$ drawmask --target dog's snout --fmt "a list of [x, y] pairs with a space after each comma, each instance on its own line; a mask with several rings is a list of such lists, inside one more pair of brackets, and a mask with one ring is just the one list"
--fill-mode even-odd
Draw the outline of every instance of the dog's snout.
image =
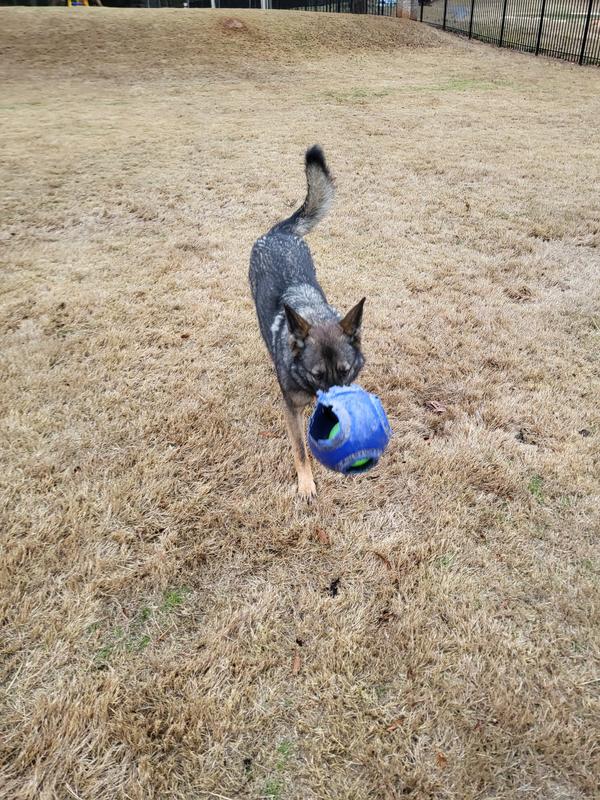
[[332, 388], [333, 384], [327, 383], [322, 383], [318, 386], [318, 390], [323, 392], [327, 392], [328, 390]]

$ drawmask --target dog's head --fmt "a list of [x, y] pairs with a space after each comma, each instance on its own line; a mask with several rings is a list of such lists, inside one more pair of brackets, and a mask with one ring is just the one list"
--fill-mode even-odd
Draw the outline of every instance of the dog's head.
[[364, 358], [360, 349], [360, 334], [365, 297], [353, 307], [341, 321], [312, 325], [308, 322], [292, 308], [286, 305], [285, 310], [289, 333], [289, 340], [293, 358], [291, 369], [293, 376], [298, 384], [314, 393], [319, 389], [325, 391], [335, 385], [348, 385], [354, 381], [364, 364]]

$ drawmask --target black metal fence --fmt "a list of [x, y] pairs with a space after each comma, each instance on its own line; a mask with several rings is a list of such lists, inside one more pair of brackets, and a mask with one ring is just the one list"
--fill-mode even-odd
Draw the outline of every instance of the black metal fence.
[[322, 11], [324, 12], [343, 13], [370, 14], [384, 16], [396, 16], [396, 0], [272, 0], [271, 5], [272, 9], [281, 10]]
[[500, 46], [556, 57], [581, 64], [600, 64], [600, 0], [418, 0], [418, 17], [421, 21], [439, 28]]

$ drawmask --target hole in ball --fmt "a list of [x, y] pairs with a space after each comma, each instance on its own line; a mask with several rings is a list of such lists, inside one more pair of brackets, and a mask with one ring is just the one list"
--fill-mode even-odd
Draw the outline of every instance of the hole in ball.
[[354, 462], [347, 468], [347, 472], [352, 473], [360, 472], [365, 471], [369, 469], [373, 463], [373, 458], [361, 458], [363, 459], [358, 459]]
[[324, 441], [335, 438], [339, 430], [339, 422], [338, 418], [332, 410], [330, 406], [319, 406], [316, 411], [311, 424], [310, 433], [313, 438], [317, 440]]

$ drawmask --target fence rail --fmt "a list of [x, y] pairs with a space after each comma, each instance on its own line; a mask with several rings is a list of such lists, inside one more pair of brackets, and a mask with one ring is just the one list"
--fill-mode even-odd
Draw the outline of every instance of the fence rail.
[[344, 13], [367, 14], [386, 16], [396, 16], [397, 0], [271, 0], [270, 7], [277, 10], [287, 10], [320, 11], [334, 13]]
[[421, 21], [439, 28], [503, 47], [556, 57], [581, 64], [600, 64], [600, 0], [418, 0], [418, 12], [412, 14]]

